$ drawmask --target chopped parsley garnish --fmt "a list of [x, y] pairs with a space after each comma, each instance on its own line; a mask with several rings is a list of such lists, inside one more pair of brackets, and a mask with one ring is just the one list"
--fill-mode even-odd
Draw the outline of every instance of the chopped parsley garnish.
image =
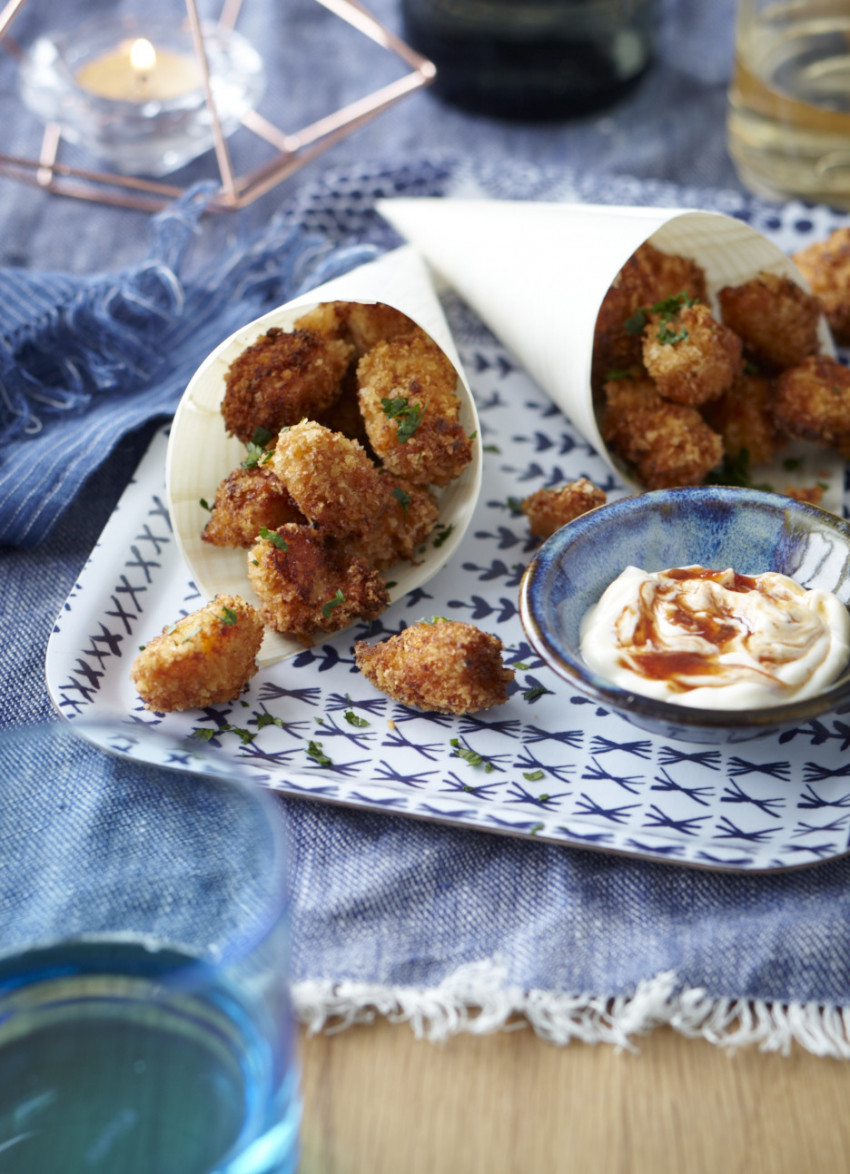
[[405, 516], [407, 509], [412, 497], [399, 486], [395, 486], [392, 491], [392, 495], [396, 498], [401, 505]]
[[432, 544], [434, 548], [439, 548], [450, 536], [454, 528], [454, 524], [446, 525], [438, 522], [436, 527], [439, 532], [435, 536]]
[[491, 453], [500, 454], [501, 450], [499, 446], [495, 444], [490, 444], [482, 446], [482, 451], [487, 453]]
[[334, 597], [326, 602], [321, 609], [322, 615], [326, 620], [330, 617], [335, 608], [345, 601], [345, 597], [341, 590], [337, 589]]
[[407, 397], [381, 398], [384, 414], [389, 418], [398, 420], [397, 437], [400, 443], [405, 443], [415, 433], [424, 412], [424, 407], [410, 404]]
[[677, 332], [671, 330], [667, 323], [663, 323], [659, 328], [657, 336], [658, 341], [664, 345], [673, 345], [681, 341], [686, 341], [689, 337], [689, 332], [684, 328]]
[[522, 505], [521, 500], [510, 496], [507, 499], [507, 505], [513, 515], [518, 515], [522, 514]]
[[788, 472], [792, 472], [798, 470], [802, 465], [802, 461], [798, 458], [786, 458], [783, 462], [783, 468]]
[[276, 547], [283, 552], [287, 552], [289, 548], [288, 544], [282, 536], [276, 531], [270, 530], [266, 527], [261, 527], [259, 534], [261, 538], [270, 542]]
[[750, 454], [746, 448], [742, 448], [736, 455], [725, 454], [721, 465], [710, 471], [705, 480], [707, 484], [721, 485], [760, 489], [772, 492], [773, 488], [769, 483], [753, 483], [750, 473]]
[[523, 692], [522, 696], [524, 700], [531, 702], [545, 694], [552, 693], [552, 690], [547, 689], [543, 686], [537, 685]]
[[[545, 772], [541, 769], [536, 770], [523, 773], [523, 777], [528, 781], [532, 782], [537, 781], [545, 777]], [[545, 801], [546, 797], [541, 796], [539, 797]]]
[[623, 327], [626, 333], [630, 335], [637, 335], [642, 333], [646, 324], [647, 316], [647, 311], [643, 308], [641, 308], [623, 322]]
[[473, 432], [468, 435], [468, 439], [471, 441], [477, 438], [478, 432], [477, 434], [477, 430], [474, 430]]
[[199, 502], [201, 508], [209, 512], [212, 512], [212, 507], [205, 498], [201, 498]]
[[632, 370], [627, 368], [613, 368], [606, 373], [605, 380], [610, 382], [614, 381], [633, 380], [634, 375]]
[[534, 835], [543, 829], [545, 825], [541, 821], [532, 825], [529, 829], [529, 834]]
[[527, 671], [531, 666], [524, 662], [518, 661], [513, 663], [512, 667], [520, 671]]
[[308, 756], [322, 766], [333, 766], [332, 759], [325, 754], [322, 749], [322, 743], [310, 740], [306, 752]]
[[192, 730], [191, 736], [202, 742], [210, 741], [219, 731], [213, 727], [208, 728], [198, 727]]
[[429, 618], [421, 618], [418, 622], [422, 624], [432, 625], [449, 621], [447, 617], [435, 615]]
[[221, 616], [225, 625], [230, 626], [235, 625], [238, 620], [238, 614], [236, 610], [223, 606]]
[[370, 725], [369, 721], [356, 714], [353, 710], [347, 710], [344, 714], [345, 720], [351, 725], [358, 728], [366, 727]]
[[453, 748], [453, 754], [461, 758], [472, 766], [477, 767], [482, 766], [486, 772], [492, 772], [495, 768], [490, 762], [477, 752], [468, 747], [462, 745], [459, 739], [455, 738], [449, 742]]
[[283, 728], [283, 723], [282, 719], [267, 712], [264, 712], [257, 715], [257, 726], [258, 730], [262, 729], [273, 724]]

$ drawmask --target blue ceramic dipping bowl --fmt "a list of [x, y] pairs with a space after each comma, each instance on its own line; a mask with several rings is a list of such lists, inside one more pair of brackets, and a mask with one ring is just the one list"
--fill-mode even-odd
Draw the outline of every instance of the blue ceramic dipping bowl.
[[850, 524], [820, 508], [774, 493], [730, 487], [700, 487], [656, 491], [604, 505], [576, 519], [549, 537], [532, 558], [520, 585], [520, 616], [531, 646], [555, 672], [585, 695], [639, 727], [667, 738], [709, 743], [737, 742], [790, 728], [834, 710], [850, 711], [850, 668], [818, 696], [784, 705], [740, 711], [695, 709], [638, 695], [619, 687], [590, 671], [580, 655], [581, 617], [628, 564], [652, 571], [693, 564], [751, 575], [776, 570], [805, 587], [829, 590], [850, 606]]

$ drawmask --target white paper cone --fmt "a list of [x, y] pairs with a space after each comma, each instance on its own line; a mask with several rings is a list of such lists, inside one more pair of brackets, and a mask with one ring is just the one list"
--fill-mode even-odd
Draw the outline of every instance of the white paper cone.
[[[662, 251], [690, 256], [704, 268], [710, 297], [725, 285], [737, 285], [764, 271], [785, 275], [807, 288], [795, 265], [774, 244], [747, 224], [719, 213], [676, 209], [581, 205], [471, 199], [401, 198], [379, 201], [378, 210], [396, 230], [419, 249], [445, 281], [454, 287], [593, 446], [630, 481], [601, 438], [591, 390], [592, 343], [596, 319], [605, 293], [627, 259], [647, 238]], [[835, 353], [828, 327], [821, 321], [821, 350]]]
[[[384, 302], [404, 312], [426, 331], [443, 350], [457, 369], [461, 421], [468, 434], [480, 434], [476, 408], [428, 268], [416, 249], [405, 246], [329, 282], [256, 319], [223, 341], [196, 371], [179, 404], [171, 430], [166, 460], [167, 501], [177, 541], [197, 588], [207, 600], [219, 593], [236, 594], [255, 602], [247, 572], [247, 550], [213, 546], [203, 542], [201, 535], [208, 516], [200, 504], [202, 498], [212, 502], [217, 486], [245, 457], [245, 445], [226, 433], [220, 410], [228, 368], [237, 356], [273, 325], [288, 330], [305, 310], [326, 301]], [[397, 563], [387, 575], [396, 583], [389, 594], [394, 601], [431, 579], [457, 551], [476, 505], [481, 483], [481, 442], [473, 444], [473, 459], [458, 479], [436, 492], [440, 507], [440, 521], [452, 530], [448, 539], [436, 548], [431, 543], [418, 563]], [[303, 645], [283, 635], [267, 632], [259, 659], [262, 666], [302, 650]]]

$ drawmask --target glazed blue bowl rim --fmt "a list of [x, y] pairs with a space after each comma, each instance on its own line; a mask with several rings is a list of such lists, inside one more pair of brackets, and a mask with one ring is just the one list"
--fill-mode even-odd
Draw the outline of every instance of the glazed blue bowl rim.
[[[783, 705], [745, 710], [729, 710], [694, 708], [643, 696], [619, 687], [592, 672], [580, 656], [570, 652], [537, 612], [535, 587], [567, 557], [574, 544], [608, 522], [680, 502], [690, 501], [697, 507], [721, 504], [742, 509], [752, 507], [794, 515], [811, 523], [809, 530], [830, 530], [842, 537], [850, 553], [850, 522], [815, 505], [772, 492], [738, 487], [709, 486], [655, 490], [613, 501], [593, 509], [556, 531], [536, 550], [522, 578], [519, 591], [520, 620], [533, 649], [555, 673], [578, 688], [580, 692], [612, 710], [679, 727], [754, 729], [797, 724], [831, 711], [850, 696], [850, 664], [829, 688], [811, 698]], [[620, 567], [611, 573], [611, 581], [625, 568]]]

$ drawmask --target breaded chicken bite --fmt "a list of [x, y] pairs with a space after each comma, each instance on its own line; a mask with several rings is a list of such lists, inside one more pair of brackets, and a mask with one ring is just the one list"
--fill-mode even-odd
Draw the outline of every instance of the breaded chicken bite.
[[679, 294], [684, 294], [692, 300], [707, 301], [705, 273], [697, 263], [686, 257], [662, 252], [646, 241], [629, 259], [620, 271], [603, 299], [595, 326], [593, 350], [594, 385], [597, 389], [613, 370], [624, 370], [641, 363], [641, 330], [626, 327], [641, 310]]
[[715, 320], [708, 308], [701, 304], [689, 304], [688, 299], [676, 296], [652, 307], [642, 337], [642, 362], [661, 396], [676, 403], [696, 406], [717, 398], [727, 390], [741, 370], [741, 341], [731, 330]]
[[287, 524], [261, 538], [248, 553], [248, 572], [251, 585], [261, 603], [262, 616], [275, 631], [293, 635], [309, 646], [315, 634], [337, 632], [357, 619], [368, 620], [376, 618], [389, 604], [388, 590], [380, 576], [359, 557], [350, 555], [332, 539], [323, 539], [319, 532], [310, 527]]
[[291, 495], [297, 507], [305, 517], [335, 537], [360, 536], [370, 529], [387, 504], [386, 489], [378, 469], [358, 443], [311, 420], [304, 421], [280, 432], [272, 460], [272, 469]]
[[309, 328], [325, 335], [343, 340], [352, 344], [358, 357], [382, 341], [390, 341], [400, 336], [420, 329], [406, 314], [384, 303], [338, 302], [322, 303], [299, 318], [294, 325], [298, 328]]
[[286, 488], [267, 464], [251, 467], [240, 467], [230, 473], [221, 483], [217, 489], [210, 516], [202, 534], [203, 540], [213, 545], [228, 547], [247, 547], [253, 544], [261, 528], [275, 529], [284, 523], [305, 521]]
[[602, 438], [633, 469], [636, 477], [648, 490], [700, 484], [708, 473], [722, 462], [723, 444], [721, 437], [708, 426], [695, 408], [666, 401], [659, 396], [651, 379], [609, 381], [605, 386], [606, 404], [601, 424]]
[[773, 415], [776, 422], [788, 435], [837, 447], [845, 453], [850, 439], [850, 371], [835, 359], [827, 356], [811, 356], [802, 363], [782, 373], [776, 380], [773, 404]]
[[503, 646], [498, 638], [464, 622], [437, 619], [431, 622], [420, 622], [374, 646], [360, 640], [354, 644], [355, 663], [364, 676], [378, 689], [402, 704], [427, 711], [461, 715], [504, 704], [507, 699], [507, 684], [514, 679], [514, 670], [504, 666], [501, 655]]
[[819, 349], [818, 330], [820, 307], [818, 301], [795, 282], [784, 276], [763, 272], [739, 286], [721, 288], [718, 297], [723, 322], [742, 340], [746, 354], [768, 372], [777, 372], [800, 363]]
[[794, 261], [822, 307], [836, 342], [840, 345], [850, 345], [850, 226], [834, 230], [825, 241], [814, 243], [793, 255]]
[[786, 437], [776, 425], [771, 411], [773, 394], [771, 381], [764, 376], [756, 374], [741, 374], [721, 398], [705, 406], [703, 416], [710, 427], [722, 436], [725, 454], [734, 458], [746, 449], [751, 464], [770, 463], [777, 449], [785, 443]]
[[147, 643], [134, 660], [130, 675], [147, 709], [162, 713], [204, 707], [234, 700], [257, 671], [256, 657], [263, 639], [264, 627], [258, 610], [238, 596], [221, 594], [200, 609], [170, 625]]
[[415, 560], [416, 554], [434, 530], [439, 514], [439, 506], [433, 494], [425, 487], [385, 474], [381, 479], [385, 492], [385, 507], [372, 526], [364, 535], [347, 543], [348, 551], [363, 558], [372, 568], [383, 569], [402, 559]]
[[459, 475], [471, 460], [471, 442], [458, 418], [460, 403], [456, 390], [458, 373], [439, 347], [423, 333], [414, 333], [377, 345], [361, 358], [358, 365], [359, 400], [361, 412], [373, 450], [388, 470], [417, 484], [445, 485]]
[[337, 432], [359, 443], [371, 458], [373, 454], [359, 406], [356, 370], [351, 368], [344, 378], [340, 394], [326, 411], [315, 414], [316, 421], [333, 432]]
[[307, 330], [284, 331], [274, 326], [238, 356], [228, 369], [221, 408], [227, 431], [247, 443], [259, 427], [274, 435], [282, 428], [325, 411], [340, 393], [342, 379], [354, 355], [354, 349], [349, 343]]
[[592, 484], [587, 478], [582, 478], [557, 487], [544, 487], [526, 497], [521, 504], [522, 511], [528, 519], [531, 534], [544, 539], [569, 522], [606, 502], [606, 493]]

